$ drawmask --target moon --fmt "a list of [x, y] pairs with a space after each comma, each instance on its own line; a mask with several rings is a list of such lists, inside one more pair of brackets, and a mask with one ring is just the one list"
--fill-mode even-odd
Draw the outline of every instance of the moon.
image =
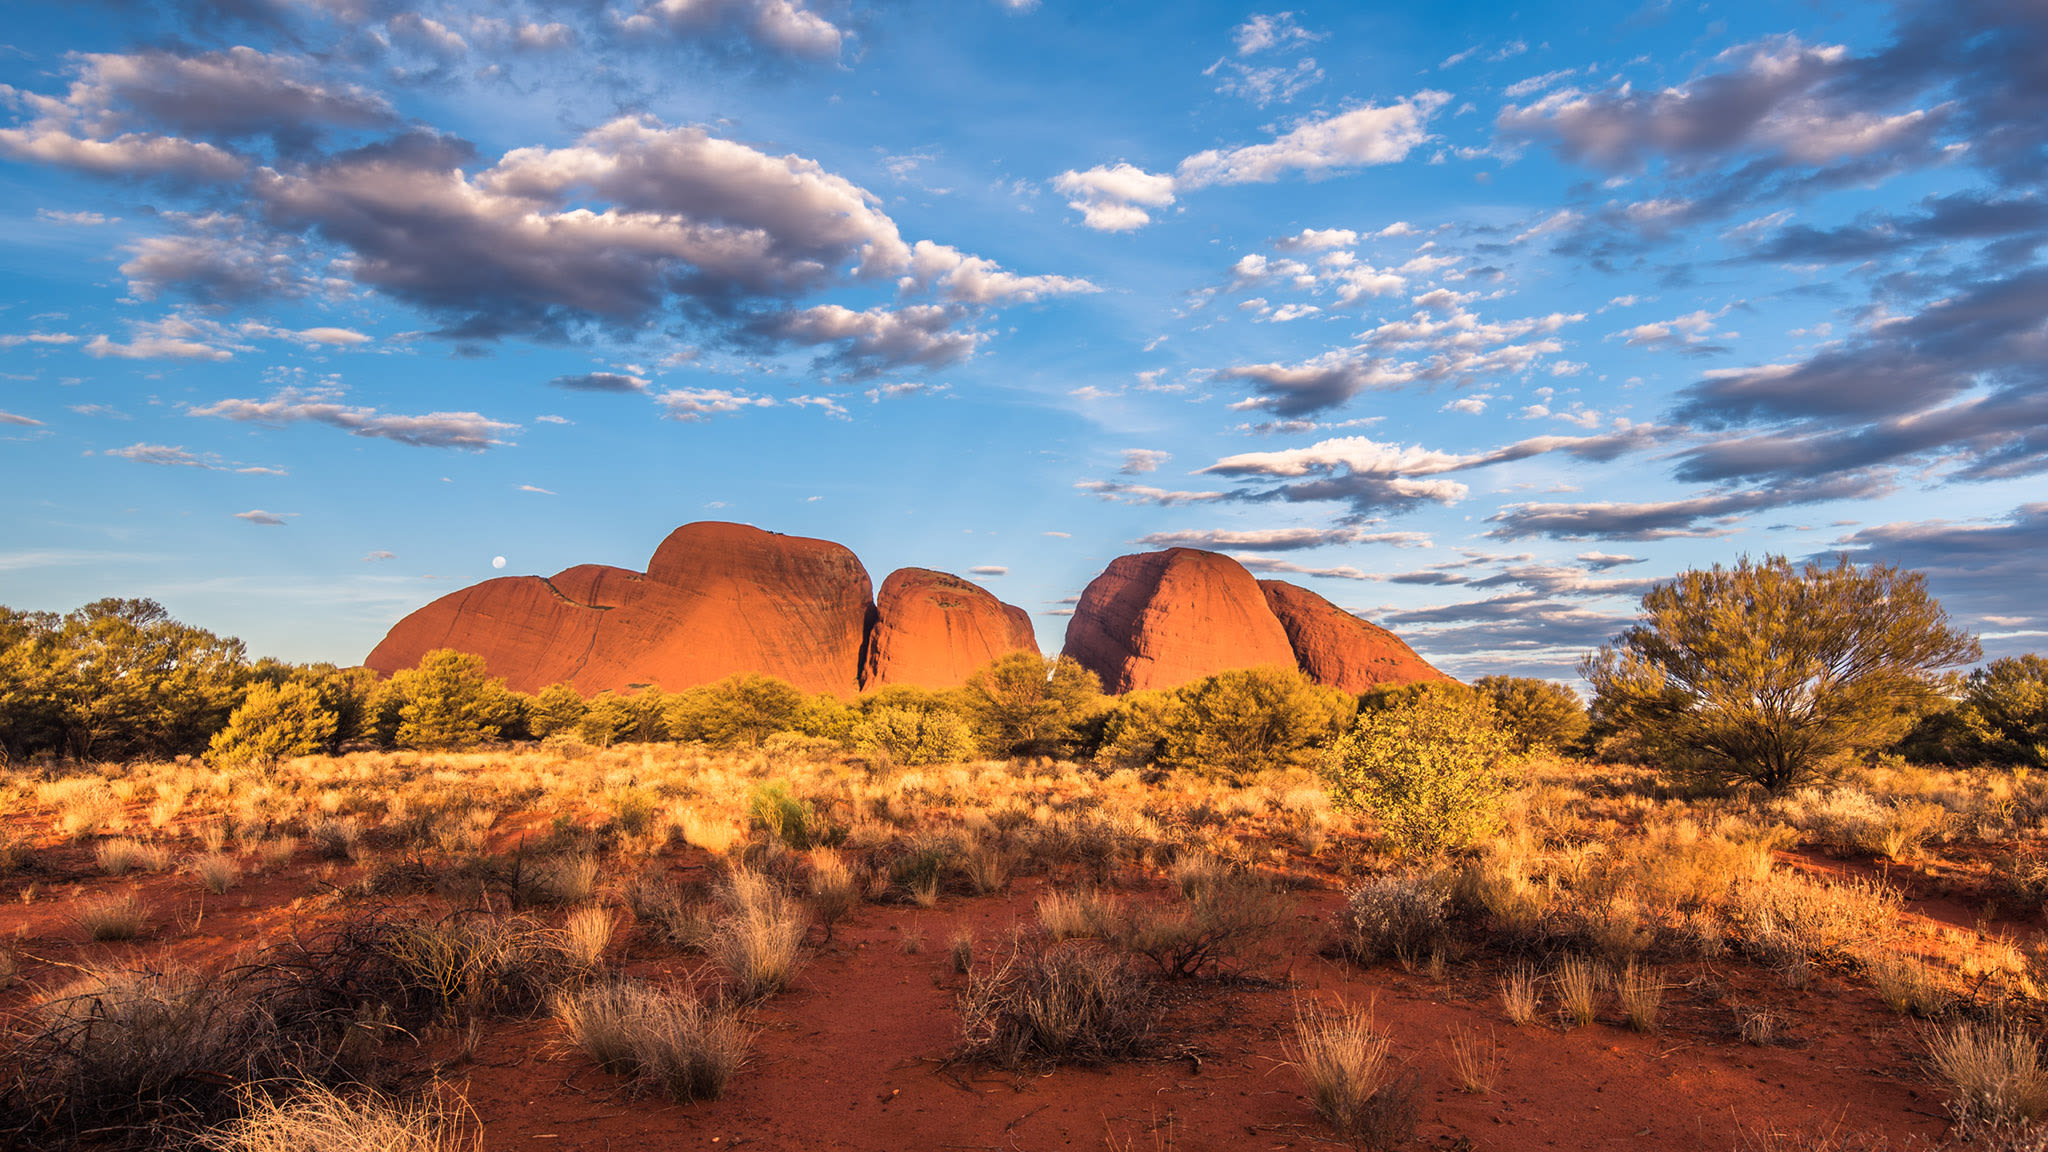
[[506, 564], [506, 558], [503, 556], [495, 556], [491, 562], [493, 569], [503, 569]]

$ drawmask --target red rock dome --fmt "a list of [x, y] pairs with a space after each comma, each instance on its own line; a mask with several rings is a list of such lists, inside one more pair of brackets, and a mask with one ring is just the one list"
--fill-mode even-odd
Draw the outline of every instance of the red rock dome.
[[1297, 666], [1295, 653], [1254, 578], [1242, 565], [1219, 553], [1182, 548], [1119, 557], [1083, 591], [1067, 630], [1064, 653], [1099, 676], [1107, 693], [1174, 687], [1224, 670], [1270, 664]]
[[861, 679], [867, 690], [893, 684], [947, 689], [964, 683], [974, 670], [996, 658], [1017, 651], [1039, 652], [1028, 614], [1021, 608], [1005, 604], [980, 586], [953, 575], [920, 568], [904, 568], [886, 577], [877, 596], [877, 619], [871, 629]]
[[1312, 591], [1278, 580], [1259, 580], [1266, 602], [1285, 630], [1302, 670], [1316, 681], [1357, 695], [1380, 685], [1448, 679], [1391, 632], [1342, 609]]

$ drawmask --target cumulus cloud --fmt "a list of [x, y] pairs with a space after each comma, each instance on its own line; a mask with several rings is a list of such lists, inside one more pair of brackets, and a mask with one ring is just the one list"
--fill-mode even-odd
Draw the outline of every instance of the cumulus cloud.
[[1085, 226], [1104, 231], [1124, 231], [1143, 226], [1152, 219], [1146, 209], [1174, 204], [1177, 193], [1209, 186], [1271, 182], [1289, 174], [1321, 175], [1340, 170], [1400, 162], [1429, 138], [1424, 123], [1449, 97], [1445, 93], [1427, 90], [1388, 105], [1367, 105], [1325, 117], [1306, 119], [1267, 142], [1233, 148], [1208, 150], [1185, 157], [1172, 174], [1148, 172], [1126, 162], [1079, 171], [1070, 170], [1055, 178], [1054, 188], [1070, 197], [1069, 206], [1083, 213]]
[[1152, 217], [1145, 209], [1165, 207], [1175, 202], [1175, 179], [1171, 174], [1151, 173], [1125, 162], [1079, 171], [1069, 170], [1054, 178], [1054, 189], [1069, 197], [1069, 207], [1081, 212], [1086, 226], [1101, 231], [1128, 231], [1149, 223]]
[[323, 424], [363, 437], [384, 439], [411, 446], [453, 448], [480, 451], [507, 443], [503, 436], [519, 431], [517, 425], [489, 419], [476, 412], [436, 412], [419, 415], [384, 414], [373, 408], [342, 404], [337, 390], [284, 388], [268, 400], [230, 398], [190, 410], [190, 415], [277, 427], [304, 422]]
[[673, 389], [657, 394], [654, 398], [663, 407], [668, 418], [684, 422], [703, 422], [712, 416], [739, 413], [750, 407], [774, 407], [776, 402], [770, 397], [755, 395], [740, 391], [716, 389]]
[[822, 363], [836, 363], [857, 376], [869, 376], [902, 366], [944, 367], [968, 358], [984, 337], [973, 331], [955, 331], [953, 325], [963, 316], [958, 308], [936, 305], [917, 305], [894, 310], [880, 305], [859, 312], [839, 305], [825, 305], [765, 318], [754, 329], [787, 342], [804, 345], [832, 345], [836, 350], [824, 357]]
[[656, 0], [621, 21], [622, 28], [635, 33], [663, 32], [693, 39], [714, 38], [736, 40], [794, 56], [828, 58], [839, 56], [847, 33], [797, 0]]
[[1171, 457], [1172, 453], [1159, 450], [1143, 449], [1134, 449], [1123, 452], [1124, 462], [1118, 472], [1128, 475], [1133, 475], [1152, 472]]

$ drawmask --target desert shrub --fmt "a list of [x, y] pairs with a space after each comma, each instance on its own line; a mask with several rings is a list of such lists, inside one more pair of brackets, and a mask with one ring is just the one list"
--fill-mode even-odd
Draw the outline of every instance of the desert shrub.
[[1951, 1111], [1962, 1129], [2005, 1128], [2032, 1124], [2048, 1115], [2048, 1071], [2043, 1068], [2038, 1040], [2016, 1024], [1961, 1021], [1935, 1033], [1929, 1041], [1929, 1057], [1935, 1072], [1952, 1092]]
[[1298, 1005], [1292, 1058], [1307, 1088], [1314, 1109], [1341, 1137], [1367, 1149], [1383, 1150], [1397, 1148], [1412, 1136], [1419, 1114], [1414, 1082], [1401, 1076], [1391, 1057], [1391, 1041], [1374, 1030], [1369, 1012], [1333, 1011], [1306, 1004]]
[[769, 878], [757, 872], [733, 871], [721, 886], [720, 895], [728, 913], [713, 931], [709, 949], [714, 960], [730, 974], [739, 997], [747, 1001], [763, 999], [782, 990], [798, 970], [808, 923], [801, 906], [781, 893]]
[[1586, 707], [1575, 692], [1559, 682], [1533, 678], [1498, 675], [1478, 678], [1473, 686], [1492, 707], [1515, 755], [1563, 751], [1578, 743], [1586, 735], [1590, 722]]
[[657, 688], [646, 687], [627, 694], [601, 692], [587, 701], [574, 729], [579, 738], [595, 747], [608, 747], [621, 742], [654, 742], [670, 739], [672, 734], [671, 718], [677, 714], [673, 703], [677, 698], [664, 693]]
[[535, 737], [544, 739], [557, 734], [575, 732], [590, 710], [589, 702], [569, 683], [557, 683], [546, 687], [527, 701], [526, 707], [528, 731]]
[[749, 793], [747, 813], [750, 826], [791, 848], [801, 850], [809, 848], [812, 842], [812, 815], [807, 805], [793, 795], [787, 782], [778, 779], [758, 783]]
[[1072, 752], [1081, 730], [1098, 707], [1101, 696], [1099, 679], [1068, 656], [1049, 658], [1021, 650], [1002, 656], [971, 673], [959, 696], [982, 749], [996, 756], [1055, 756]]
[[1133, 1057], [1142, 1053], [1155, 1028], [1156, 1006], [1151, 987], [1134, 974], [1122, 956], [1095, 943], [1076, 941], [1033, 950], [1016, 943], [1006, 958], [971, 972], [958, 1000], [962, 1034], [960, 1055], [1010, 1069], [1042, 1064], [1100, 1064]]
[[178, 623], [156, 601], [109, 599], [92, 602], [68, 614], [18, 612], [0, 607], [0, 759], [40, 753], [65, 753], [76, 759], [108, 760], [202, 752], [233, 710], [249, 671], [242, 642]]
[[1133, 908], [1126, 918], [1108, 918], [1109, 940], [1151, 960], [1165, 977], [1182, 980], [1222, 966], [1267, 937], [1287, 912], [1283, 896], [1251, 873], [1219, 870], [1188, 886], [1183, 904], [1167, 906], [1143, 905]]
[[278, 686], [262, 683], [252, 685], [224, 728], [213, 735], [208, 752], [209, 759], [222, 766], [275, 764], [278, 760], [312, 754], [332, 745], [340, 719], [324, 706], [319, 692], [311, 685], [289, 682]]
[[973, 729], [966, 718], [948, 708], [881, 705], [868, 707], [850, 729], [850, 741], [855, 748], [893, 763], [910, 766], [957, 762], [973, 756], [976, 746]]
[[1181, 700], [1176, 693], [1159, 690], [1139, 690], [1114, 698], [1114, 704], [1101, 714], [1098, 742], [1094, 754], [1097, 762], [1112, 769], [1145, 768], [1158, 763], [1165, 754], [1168, 731], [1173, 725]]
[[1881, 950], [1873, 950], [1861, 956], [1864, 969], [1881, 1001], [1895, 1012], [1922, 1018], [1936, 1017], [1948, 1007], [1950, 997], [1928, 965], [1916, 957], [1899, 955]]
[[1362, 964], [1372, 964], [1392, 957], [1411, 964], [1442, 948], [1448, 937], [1448, 887], [1444, 875], [1437, 872], [1409, 872], [1375, 877], [1349, 891], [1342, 917], [1340, 946], [1349, 957]]
[[2032, 654], [1996, 660], [1970, 673], [1964, 691], [1964, 721], [1970, 733], [1974, 751], [1990, 762], [2036, 768], [2048, 767], [2048, 658]]
[[687, 994], [661, 990], [640, 982], [620, 981], [559, 993], [552, 1010], [576, 1043], [606, 1071], [616, 1075], [635, 1076], [681, 1103], [718, 1098], [743, 1064], [752, 1039], [737, 1015], [714, 1008]]
[[1859, 789], [1842, 787], [1830, 789], [1804, 789], [1775, 803], [1771, 809], [1789, 825], [1807, 833], [1824, 846], [1839, 853], [1862, 853], [1902, 860], [1916, 855], [1927, 840], [1945, 833], [1954, 822], [1950, 812], [1939, 803], [1901, 799], [1885, 804]]
[[380, 708], [396, 720], [391, 739], [401, 748], [429, 750], [463, 750], [498, 739], [506, 728], [522, 721], [519, 701], [505, 686], [503, 680], [488, 676], [483, 657], [450, 649], [439, 649], [425, 654], [415, 668], [396, 672], [384, 686]]
[[1406, 855], [1422, 855], [1464, 847], [1499, 828], [1508, 784], [1504, 769], [1508, 749], [1488, 705], [1459, 685], [1428, 685], [1421, 691], [1361, 710], [1353, 726], [1322, 761], [1320, 772], [1335, 804], [1372, 812], [1392, 847]]
[[1777, 793], [1814, 779], [1834, 756], [1889, 746], [1941, 700], [1939, 673], [1980, 655], [1976, 639], [1952, 626], [1921, 575], [1882, 565], [1795, 568], [1781, 556], [1754, 562], [1745, 557], [1734, 567], [1687, 571], [1642, 596], [1640, 622], [1583, 663], [1581, 673], [1595, 688], [1597, 710], [1635, 736], [1667, 769], [1719, 787], [1747, 781]]
[[225, 1125], [197, 1134], [196, 1145], [211, 1152], [483, 1152], [482, 1133], [464, 1104], [427, 1098], [403, 1101], [363, 1092], [346, 1095], [318, 1083], [293, 1084], [275, 1096], [249, 1092], [237, 1116]]
[[550, 992], [571, 975], [572, 965], [562, 949], [558, 933], [524, 917], [503, 917], [486, 914], [457, 914], [435, 922], [400, 923], [379, 945], [396, 964], [407, 982], [425, 994], [433, 1012], [459, 1018], [528, 1010], [545, 1002]]
[[694, 687], [668, 698], [666, 722], [672, 739], [699, 742], [722, 748], [759, 746], [771, 733], [800, 729], [810, 705], [803, 693], [785, 681], [756, 673], [737, 674], [715, 683]]
[[1784, 872], [1775, 872], [1762, 879], [1736, 888], [1727, 911], [1746, 951], [1772, 964], [1802, 963], [1812, 956], [1841, 957], [1893, 931], [1901, 901], [1898, 893], [1888, 888], [1859, 881], [1840, 883], [1810, 880]]
[[1266, 667], [1222, 671], [1174, 690], [1179, 702], [1169, 716], [1158, 764], [1242, 782], [1261, 773], [1310, 764], [1341, 733], [1357, 708], [1352, 698], [1340, 690], [1316, 684], [1296, 668]]

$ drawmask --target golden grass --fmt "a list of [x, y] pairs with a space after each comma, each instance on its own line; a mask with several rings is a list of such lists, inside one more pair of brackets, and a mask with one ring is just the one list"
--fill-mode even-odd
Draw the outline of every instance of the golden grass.
[[1316, 1112], [1343, 1138], [1370, 1148], [1391, 1148], [1405, 1141], [1414, 1128], [1416, 1112], [1412, 1087], [1402, 1084], [1391, 1056], [1391, 1040], [1374, 1030], [1370, 1010], [1328, 1009], [1312, 1004], [1298, 1004], [1291, 1055]]
[[431, 1097], [403, 1102], [368, 1093], [345, 1095], [317, 1083], [304, 1083], [287, 1092], [272, 1084], [270, 1093], [250, 1092], [238, 1117], [222, 1127], [199, 1134], [198, 1145], [213, 1152], [483, 1152], [482, 1132], [465, 1102]]

